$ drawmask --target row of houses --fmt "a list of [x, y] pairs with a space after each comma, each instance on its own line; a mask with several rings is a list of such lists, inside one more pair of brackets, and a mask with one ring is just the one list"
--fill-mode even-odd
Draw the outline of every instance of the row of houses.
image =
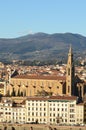
[[[24, 100], [20, 102], [18, 101], [17, 103], [17, 96], [15, 100], [11, 97], [11, 98], [4, 97], [1, 99], [0, 106], [0, 122], [18, 123], [35, 123], [52, 124], [71, 124], [69, 125], [76, 124], [84, 124], [86, 120], [85, 114], [85, 110], [86, 106], [83, 103], [77, 104], [77, 97], [73, 96], [55, 96], [49, 97], [50, 96], [46, 97], [32, 97], [24, 98]], [[19, 97], [18, 98], [19, 100]]]

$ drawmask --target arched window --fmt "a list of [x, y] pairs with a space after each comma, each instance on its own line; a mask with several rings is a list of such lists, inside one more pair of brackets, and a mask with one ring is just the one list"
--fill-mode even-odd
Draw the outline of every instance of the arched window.
[[69, 85], [68, 88], [68, 92], [69, 94], [70, 87]]
[[68, 68], [68, 75], [70, 75], [70, 68]]

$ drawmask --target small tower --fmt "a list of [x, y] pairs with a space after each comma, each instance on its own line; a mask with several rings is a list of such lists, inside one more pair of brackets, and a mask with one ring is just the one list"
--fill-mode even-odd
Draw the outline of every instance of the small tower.
[[68, 58], [66, 70], [66, 94], [70, 96], [73, 95], [75, 95], [74, 90], [74, 86], [75, 88], [74, 83], [75, 73], [74, 68], [73, 55], [71, 45], [70, 47], [68, 55]]

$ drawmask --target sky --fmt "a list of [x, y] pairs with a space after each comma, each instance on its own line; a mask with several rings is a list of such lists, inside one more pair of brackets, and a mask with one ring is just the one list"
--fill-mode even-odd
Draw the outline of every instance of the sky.
[[42, 32], [50, 34], [57, 33], [67, 33], [65, 32], [75, 33], [82, 34], [80, 35], [86, 36], [86, 0], [0, 0], [0, 38], [14, 38], [22, 36], [29, 34], [33, 34], [38, 32]]

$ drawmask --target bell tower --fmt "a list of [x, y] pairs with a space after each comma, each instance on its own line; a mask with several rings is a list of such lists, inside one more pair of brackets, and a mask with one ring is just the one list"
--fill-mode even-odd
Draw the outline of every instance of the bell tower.
[[70, 96], [72, 95], [76, 95], [74, 93], [74, 86], [75, 88], [74, 83], [74, 79], [75, 75], [74, 66], [73, 57], [72, 48], [70, 45], [69, 53], [68, 54], [68, 58], [66, 70], [66, 94]]

